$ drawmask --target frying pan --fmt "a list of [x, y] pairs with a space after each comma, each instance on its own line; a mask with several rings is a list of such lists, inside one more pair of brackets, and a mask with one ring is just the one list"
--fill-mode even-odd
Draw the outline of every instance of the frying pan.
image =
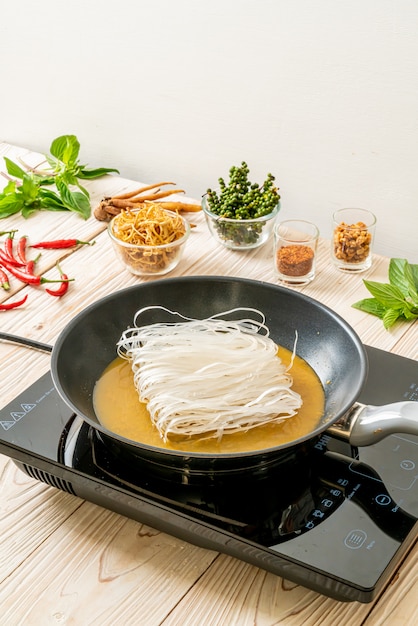
[[[355, 331], [338, 315], [326, 306], [303, 294], [286, 288], [260, 281], [230, 277], [195, 276], [154, 280], [116, 292], [96, 302], [78, 314], [62, 331], [52, 351], [51, 372], [56, 389], [70, 408], [97, 431], [110, 445], [114, 444], [130, 450], [139, 458], [171, 468], [187, 468], [191, 471], [234, 471], [255, 467], [281, 459], [292, 458], [294, 454], [315, 444], [320, 436], [352, 408], [366, 380], [368, 365], [365, 349]], [[286, 444], [256, 451], [217, 455], [183, 452], [145, 445], [111, 432], [101, 425], [96, 416], [93, 404], [93, 392], [96, 382], [104, 370], [116, 356], [116, 344], [124, 330], [132, 325], [137, 309], [153, 305], [160, 305], [188, 317], [201, 319], [238, 307], [252, 307], [263, 311], [273, 341], [289, 350], [293, 349], [296, 329], [298, 333], [297, 353], [313, 368], [322, 383], [325, 393], [325, 405], [323, 414], [316, 427], [305, 436]], [[165, 322], [164, 313], [154, 309], [142, 323]], [[418, 414], [413, 419], [418, 423]], [[411, 421], [409, 413], [406, 421]]]

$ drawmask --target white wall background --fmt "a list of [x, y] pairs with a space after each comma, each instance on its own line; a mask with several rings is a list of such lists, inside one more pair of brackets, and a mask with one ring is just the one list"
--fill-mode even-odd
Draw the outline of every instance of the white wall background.
[[402, 256], [418, 264], [418, 1], [412, 0], [156, 0], [44, 0], [1, 3], [0, 16], [0, 139], [45, 153], [56, 135], [74, 133], [80, 140], [82, 161], [91, 166], [116, 166], [124, 177], [150, 182], [171, 178], [197, 199], [235, 164], [247, 160], [254, 180], [260, 183], [269, 170], [275, 175], [282, 194], [281, 218], [300, 217], [317, 222], [322, 235], [329, 237], [331, 213], [339, 207], [358, 206], [371, 209], [377, 216], [376, 251], [389, 256]]

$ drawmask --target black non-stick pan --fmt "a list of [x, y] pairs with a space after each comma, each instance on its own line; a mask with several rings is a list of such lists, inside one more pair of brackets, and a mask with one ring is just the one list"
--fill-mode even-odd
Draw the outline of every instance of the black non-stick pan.
[[[151, 447], [129, 440], [109, 431], [98, 422], [93, 405], [93, 392], [96, 382], [104, 370], [116, 356], [116, 344], [124, 330], [132, 324], [136, 310], [149, 305], [160, 305], [189, 317], [202, 319], [238, 307], [250, 307], [259, 309], [264, 313], [272, 339], [285, 348], [293, 350], [296, 330], [298, 334], [297, 352], [316, 372], [325, 389], [325, 410], [315, 429], [305, 437], [289, 443], [281, 448], [294, 447], [316, 438], [351, 407], [360, 393], [367, 376], [367, 358], [365, 350], [357, 334], [341, 317], [322, 304], [297, 292], [264, 282], [228, 277], [203, 276], [155, 280], [126, 289], [99, 300], [76, 316], [61, 333], [52, 352], [52, 374], [55, 386], [63, 398], [77, 414], [105, 435], [137, 449], [138, 453], [145, 456], [163, 455], [167, 463], [181, 463], [185, 453]], [[223, 464], [238, 465], [256, 461], [247, 457], [279, 455], [282, 449], [273, 445], [266, 450], [232, 455], [220, 455]], [[153, 310], [145, 323], [164, 321], [164, 313]], [[210, 455], [196, 454], [200, 462], [213, 461]], [[194, 455], [187, 454], [187, 463]]]

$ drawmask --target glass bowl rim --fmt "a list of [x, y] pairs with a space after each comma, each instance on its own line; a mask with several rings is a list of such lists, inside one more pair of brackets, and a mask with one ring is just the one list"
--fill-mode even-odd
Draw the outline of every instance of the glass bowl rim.
[[208, 208], [206, 198], [207, 194], [202, 195], [202, 209], [205, 214], [216, 222], [221, 222], [235, 224], [249, 224], [269, 221], [277, 215], [280, 209], [280, 199], [277, 203], [273, 210], [269, 213], [265, 215], [254, 218], [243, 219], [235, 218], [230, 218], [219, 215], [213, 212]]
[[[365, 221], [367, 216], [369, 220], [363, 222], [366, 226], [366, 228], [370, 228], [376, 225], [377, 219], [376, 215], [370, 210], [360, 207], [343, 207], [334, 211], [332, 216], [333, 220], [335, 226], [339, 225], [344, 219], [340, 216], [345, 212], [350, 212], [348, 211], [356, 212], [364, 218]], [[345, 224], [345, 230], [358, 230], [359, 227], [354, 224]]]
[[[145, 244], [134, 244], [120, 240], [112, 231], [113, 222], [120, 214], [113, 216], [108, 225], [107, 230], [112, 242], [124, 248], [127, 248], [139, 250], [156, 251], [179, 246], [185, 243], [190, 234], [191, 230], [189, 221], [184, 217], [173, 211], [164, 209], [165, 212], [171, 215], [175, 215], [181, 219], [185, 228], [185, 233], [179, 238], [171, 242], [164, 244], [149, 245]], [[135, 210], [132, 212], [138, 212], [142, 209]]]

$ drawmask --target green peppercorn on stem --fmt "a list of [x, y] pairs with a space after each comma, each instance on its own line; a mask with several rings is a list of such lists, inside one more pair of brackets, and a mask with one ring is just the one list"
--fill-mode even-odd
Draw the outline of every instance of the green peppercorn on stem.
[[[264, 226], [264, 222], [248, 222], [248, 220], [256, 220], [269, 215], [274, 211], [278, 204], [280, 197], [278, 190], [274, 183], [275, 177], [269, 172], [263, 185], [249, 182], [249, 169], [247, 163], [243, 161], [240, 167], [232, 166], [229, 171], [229, 181], [219, 178], [219, 191], [207, 189], [206, 202], [208, 209], [219, 218], [216, 223], [216, 229], [221, 239], [231, 242], [238, 246], [256, 243]], [[241, 221], [239, 223], [229, 222], [228, 219]]]
[[280, 198], [277, 187], [274, 185], [275, 177], [269, 172], [262, 186], [260, 186], [256, 183], [250, 183], [248, 178], [249, 174], [249, 169], [247, 164], [243, 161], [240, 167], [232, 166], [229, 171], [229, 181], [227, 184], [223, 178], [219, 178], [219, 193], [209, 188], [207, 191], [207, 204], [210, 211], [215, 214], [226, 218], [243, 220], [250, 219], [255, 219], [265, 216], [272, 212], [277, 205]]

